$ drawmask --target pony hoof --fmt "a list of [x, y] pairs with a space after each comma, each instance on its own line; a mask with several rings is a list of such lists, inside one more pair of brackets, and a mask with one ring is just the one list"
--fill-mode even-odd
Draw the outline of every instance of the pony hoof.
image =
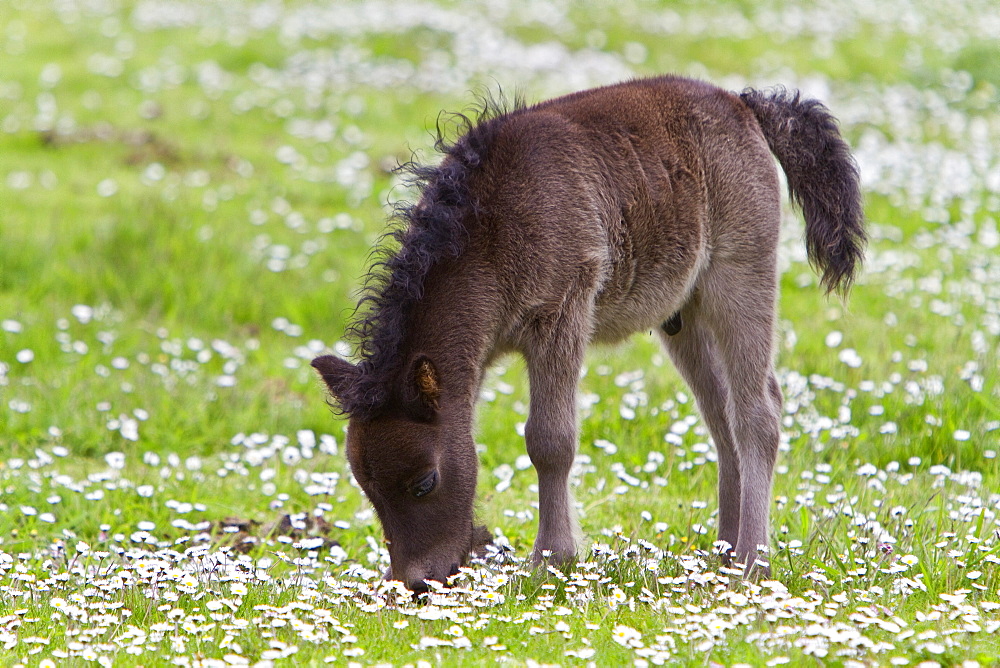
[[531, 561], [534, 566], [549, 565], [563, 565], [575, 563], [577, 556], [576, 550], [560, 550], [536, 549], [532, 553]]
[[770, 562], [766, 560], [762, 555], [752, 554], [738, 559], [733, 559], [731, 566], [736, 569], [742, 569], [743, 575], [743, 579], [755, 582], [761, 579], [768, 579], [771, 575], [771, 571]]
[[484, 557], [488, 555], [487, 547], [494, 544], [491, 533], [485, 525], [481, 525], [473, 528], [472, 546], [470, 552], [473, 557]]

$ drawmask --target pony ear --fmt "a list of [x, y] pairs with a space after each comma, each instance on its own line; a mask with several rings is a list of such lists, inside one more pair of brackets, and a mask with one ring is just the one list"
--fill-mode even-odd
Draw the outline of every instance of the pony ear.
[[335, 400], [339, 401], [348, 387], [353, 383], [357, 376], [359, 371], [357, 366], [347, 361], [332, 355], [326, 355], [315, 358], [310, 365], [317, 370], [329, 389]]
[[439, 410], [440, 384], [437, 370], [430, 358], [424, 355], [419, 355], [412, 365], [412, 377], [418, 399], [427, 413], [427, 417], [430, 417]]

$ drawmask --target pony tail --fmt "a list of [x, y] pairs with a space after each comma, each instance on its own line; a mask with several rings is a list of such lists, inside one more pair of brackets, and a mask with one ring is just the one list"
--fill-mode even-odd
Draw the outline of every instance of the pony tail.
[[806, 224], [806, 246], [810, 262], [822, 272], [821, 282], [828, 294], [834, 291], [846, 296], [860, 267], [867, 241], [862, 206], [862, 199], [858, 169], [847, 145], [840, 133], [835, 119], [823, 104], [815, 100], [801, 99], [798, 91], [789, 92], [779, 87], [769, 91], [744, 90], [740, 97], [754, 114], [772, 152], [777, 158], [786, 176], [792, 200], [802, 209]]

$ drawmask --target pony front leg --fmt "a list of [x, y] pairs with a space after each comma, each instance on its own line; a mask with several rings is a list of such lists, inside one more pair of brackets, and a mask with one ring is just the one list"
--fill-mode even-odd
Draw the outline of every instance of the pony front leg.
[[539, 527], [533, 551], [533, 562], [549, 561], [560, 563], [572, 562], [576, 556], [578, 531], [573, 499], [569, 489], [569, 475], [574, 461], [578, 438], [576, 407], [576, 393], [584, 346], [583, 341], [575, 344], [550, 346], [526, 356], [530, 383], [530, 409], [525, 431], [527, 450], [538, 477], [539, 499]]

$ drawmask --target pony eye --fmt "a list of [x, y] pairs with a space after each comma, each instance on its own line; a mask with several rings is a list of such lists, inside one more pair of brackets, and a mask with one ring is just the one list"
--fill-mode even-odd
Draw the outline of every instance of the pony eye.
[[424, 496], [434, 490], [438, 482], [438, 475], [437, 470], [433, 470], [420, 478], [410, 487], [410, 491], [413, 496], [417, 498]]

